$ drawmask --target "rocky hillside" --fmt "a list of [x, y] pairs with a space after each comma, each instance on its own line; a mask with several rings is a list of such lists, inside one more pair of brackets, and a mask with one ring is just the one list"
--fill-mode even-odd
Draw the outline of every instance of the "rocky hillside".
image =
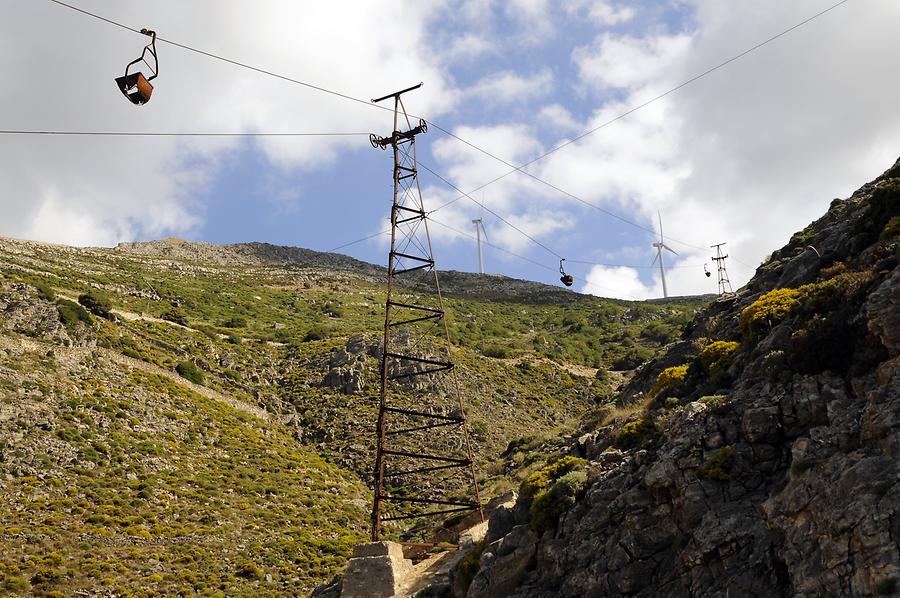
[[[153, 595], [187, 593], [263, 596], [301, 595], [340, 570], [368, 523], [377, 388], [377, 342], [383, 316], [383, 269], [342, 256], [260, 244], [220, 246], [169, 239], [108, 249], [82, 249], [0, 238], [0, 593], [46, 595]], [[598, 401], [610, 395], [628, 372], [676, 337], [705, 301], [687, 298], [654, 304], [607, 301], [525, 281], [452, 273], [447, 275], [449, 322], [482, 481], [488, 496], [518, 485], [517, 472], [560, 445]], [[395, 528], [394, 537], [421, 537], [429, 531]], [[401, 292], [415, 298], [415, 281]]]
[[844, 200], [834, 200], [827, 214], [800, 232], [763, 264], [745, 289], [704, 309], [666, 354], [644, 366], [612, 403], [594, 413], [578, 440], [522, 484], [517, 503], [493, 514], [487, 543], [462, 562], [453, 592], [471, 597], [702, 596], [900, 596], [900, 270], [897, 265], [900, 236], [900, 160], [889, 171]]

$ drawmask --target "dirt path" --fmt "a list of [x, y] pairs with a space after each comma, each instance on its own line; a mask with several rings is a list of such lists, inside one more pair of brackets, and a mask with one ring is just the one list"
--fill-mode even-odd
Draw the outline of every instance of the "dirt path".
[[46, 354], [49, 349], [53, 351], [58, 360], [74, 365], [95, 354], [99, 354], [117, 364], [127, 367], [162, 376], [173, 382], [209, 399], [229, 405], [235, 409], [264, 421], [270, 421], [269, 413], [258, 407], [253, 406], [209, 388], [189, 381], [172, 371], [150, 363], [131, 358], [106, 348], [96, 347], [65, 347], [48, 343], [43, 343], [27, 338], [12, 338], [0, 334], [0, 348], [16, 352], [26, 352]]

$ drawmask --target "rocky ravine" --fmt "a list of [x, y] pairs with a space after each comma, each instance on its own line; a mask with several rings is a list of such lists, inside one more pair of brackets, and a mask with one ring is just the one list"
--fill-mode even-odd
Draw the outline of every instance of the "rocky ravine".
[[[655, 429], [635, 446], [622, 447], [622, 424], [588, 429], [570, 451], [589, 459], [587, 486], [555, 527], [539, 535], [529, 527], [528, 501], [522, 497], [514, 510], [495, 512], [479, 570], [466, 593], [470, 598], [588, 596], [900, 596], [900, 308], [900, 271], [897, 267], [900, 191], [900, 160], [892, 169], [845, 200], [836, 200], [826, 215], [798, 234], [759, 269], [753, 280], [732, 298], [718, 301], [700, 315], [669, 355], [645, 366], [619, 398], [619, 405], [642, 400], [664, 366], [689, 364], [684, 380], [663, 389], [634, 420], [652, 421]], [[714, 376], [700, 365], [698, 353], [714, 339], [741, 343], [724, 368]], [[763, 315], [756, 320], [741, 315], [751, 305]], [[784, 298], [784, 310], [777, 309], [775, 296]], [[766, 295], [776, 288], [799, 289]]]

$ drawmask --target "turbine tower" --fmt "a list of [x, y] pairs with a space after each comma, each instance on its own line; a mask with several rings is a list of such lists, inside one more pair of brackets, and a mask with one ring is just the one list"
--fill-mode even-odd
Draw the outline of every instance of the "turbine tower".
[[676, 255], [679, 255], [675, 251], [666, 245], [665, 246], [661, 218], [658, 212], [660, 231], [660, 240], [651, 245], [657, 250], [657, 254], [650, 266], [657, 262], [658, 260], [663, 290], [664, 298], [668, 298], [667, 286], [666, 286], [664, 262], [662, 250], [665, 249]]
[[484, 228], [482, 218], [477, 219], [473, 219], [471, 223], [475, 224], [476, 232], [479, 267], [479, 273], [484, 275], [484, 264], [483, 259], [481, 235], [484, 234], [485, 241], [488, 241], [488, 237]]

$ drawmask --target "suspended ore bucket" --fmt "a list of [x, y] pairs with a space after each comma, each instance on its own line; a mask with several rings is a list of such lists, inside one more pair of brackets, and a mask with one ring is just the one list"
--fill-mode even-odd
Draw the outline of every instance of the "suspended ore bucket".
[[[159, 66], [155, 45], [156, 33], [148, 29], [142, 29], [141, 33], [151, 37], [151, 43], [145, 46], [140, 57], [127, 64], [124, 75], [115, 79], [118, 88], [129, 101], [136, 105], [146, 104], [150, 99], [153, 89], [150, 81], [158, 76]], [[144, 61], [151, 74], [148, 78], [141, 72], [129, 73], [130, 67]], [[148, 54], [152, 62], [148, 60]]]
[[570, 275], [565, 272], [563, 264], [566, 258], [560, 259], [560, 264], [559, 271], [561, 275], [560, 280], [566, 287], [572, 286], [574, 282], [574, 278]]
[[144, 76], [142, 72], [139, 72], [116, 78], [115, 80], [120, 90], [131, 102], [137, 105], [141, 105], [147, 103], [151, 96], [153, 90], [153, 86]]

